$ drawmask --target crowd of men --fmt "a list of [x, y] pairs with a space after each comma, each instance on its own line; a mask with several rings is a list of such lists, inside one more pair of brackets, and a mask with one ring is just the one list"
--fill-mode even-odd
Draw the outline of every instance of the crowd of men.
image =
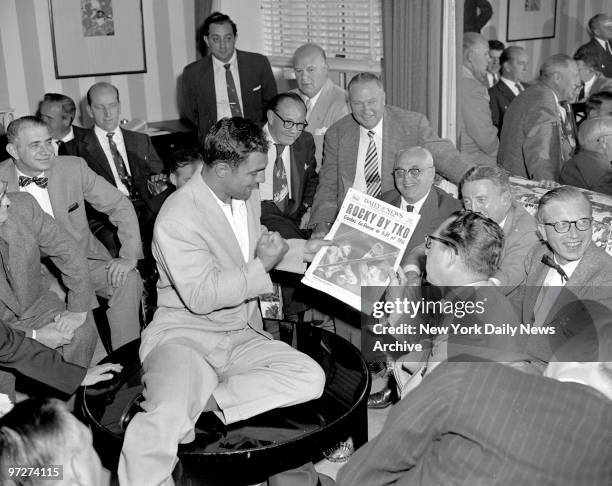
[[[397, 273], [390, 271], [387, 298], [437, 299], [448, 303], [489, 302], [478, 321], [558, 330], [524, 340], [494, 333], [490, 336], [444, 335], [421, 336], [428, 345], [422, 353], [387, 357], [388, 387], [368, 397], [368, 407], [394, 407], [380, 435], [358, 450], [337, 476], [340, 485], [435, 484], [612, 484], [612, 257], [594, 244], [592, 202], [575, 186], [612, 194], [612, 39], [612, 17], [600, 13], [588, 23], [593, 39], [571, 57], [559, 53], [542, 62], [539, 80], [527, 84], [528, 58], [524, 49], [491, 41], [472, 31], [464, 34], [457, 147], [437, 135], [424, 115], [387, 104], [382, 80], [367, 71], [352, 76], [345, 91], [331, 80], [325, 50], [312, 42], [297, 48], [292, 61], [298, 88], [279, 94], [267, 57], [235, 49], [237, 26], [228, 16], [215, 11], [201, 29], [210, 54], [184, 68], [182, 82], [183, 113], [197, 128], [199, 147], [178, 151], [162, 162], [148, 136], [120, 127], [121, 95], [113, 84], [97, 81], [86, 93], [86, 109], [95, 125], [87, 129], [75, 126], [76, 103], [64, 94], [45, 93], [35, 116], [18, 117], [7, 128], [9, 158], [0, 164], [0, 388], [8, 409], [33, 388], [21, 389], [21, 374], [55, 388], [64, 400], [80, 385], [92, 385], [122, 370], [119, 364], [94, 365], [106, 354], [140, 337], [144, 390], [126, 430], [116, 475], [122, 486], [174, 485], [178, 445], [194, 441], [196, 423], [203, 413], [225, 426], [268, 411], [317, 399], [324, 391], [325, 373], [316, 361], [265, 331], [257, 300], [271, 290], [281, 271], [301, 275], [316, 253], [334, 242], [324, 240], [350, 187], [420, 216]], [[108, 485], [108, 475], [97, 460], [89, 432], [56, 400], [26, 399], [0, 419], [0, 478], [8, 481], [7, 464], [64, 464], [64, 477], [82, 485]], [[535, 218], [511, 196], [511, 175], [537, 180], [553, 188], [540, 199]], [[318, 303], [298, 294], [299, 280], [284, 281], [285, 313], [292, 318]], [[274, 484], [334, 484], [315, 472], [306, 456], [301, 475], [288, 472]], [[156, 309], [150, 323], [140, 312], [144, 283], [156, 276]], [[105, 306], [109, 334], [104, 341], [92, 313], [101, 303]], [[459, 198], [449, 195], [434, 183], [439, 176], [458, 186]], [[470, 326], [467, 320], [437, 315], [440, 325]], [[390, 312], [382, 321], [392, 327], [401, 316]]]

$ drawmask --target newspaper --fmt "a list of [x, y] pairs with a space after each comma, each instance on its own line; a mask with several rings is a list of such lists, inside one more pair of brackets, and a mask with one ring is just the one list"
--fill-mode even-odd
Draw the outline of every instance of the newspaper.
[[328, 294], [363, 312], [367, 312], [367, 303], [362, 301], [362, 287], [376, 287], [375, 291], [378, 295], [368, 294], [368, 300], [380, 298], [389, 281], [388, 272], [390, 268], [397, 269], [420, 217], [417, 213], [409, 213], [389, 204], [351, 188], [347, 193], [335, 222], [325, 239], [333, 240], [334, 244], [319, 251], [302, 279], [303, 283]]

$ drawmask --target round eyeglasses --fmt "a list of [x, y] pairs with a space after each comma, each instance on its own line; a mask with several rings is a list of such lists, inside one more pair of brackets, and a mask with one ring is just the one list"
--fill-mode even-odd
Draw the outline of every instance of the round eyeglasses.
[[574, 224], [577, 230], [581, 231], [585, 231], [589, 229], [592, 224], [592, 218], [581, 218], [574, 221], [560, 221], [553, 223], [542, 223], [546, 226], [552, 226], [556, 232], [561, 234], [566, 233], [570, 230], [572, 224]]
[[394, 169], [393, 174], [395, 177], [404, 179], [408, 176], [415, 178], [419, 178], [426, 171], [434, 168], [432, 166], [421, 169], [417, 168], [405, 169]]
[[283, 123], [283, 127], [288, 130], [292, 129], [295, 126], [299, 132], [303, 131], [308, 125], [307, 121], [301, 122], [295, 122], [290, 120], [286, 120], [279, 115], [276, 111], [272, 111]]

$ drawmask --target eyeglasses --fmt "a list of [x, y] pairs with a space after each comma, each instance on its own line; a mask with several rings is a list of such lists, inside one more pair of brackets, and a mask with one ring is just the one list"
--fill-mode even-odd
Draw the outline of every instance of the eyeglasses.
[[393, 173], [395, 177], [405, 179], [408, 175], [414, 178], [418, 178], [426, 171], [434, 168], [432, 166], [421, 169], [417, 168], [405, 169], [393, 169]]
[[553, 223], [542, 223], [547, 226], [552, 226], [556, 232], [561, 234], [566, 233], [570, 230], [572, 224], [574, 224], [577, 230], [582, 231], [586, 231], [591, 227], [592, 223], [592, 218], [583, 218], [573, 221], [560, 221]]
[[453, 249], [456, 254], [458, 254], [458, 250], [457, 246], [453, 241], [442, 238], [437, 236], [431, 235], [426, 235], [425, 238], [425, 248], [429, 250], [430, 248], [431, 250], [432, 240], [433, 240], [437, 241]]
[[308, 126], [308, 122], [295, 122], [290, 120], [286, 120], [279, 115], [276, 111], [272, 111], [283, 123], [283, 127], [288, 130], [293, 128], [294, 126], [296, 127], [298, 131], [302, 131]]

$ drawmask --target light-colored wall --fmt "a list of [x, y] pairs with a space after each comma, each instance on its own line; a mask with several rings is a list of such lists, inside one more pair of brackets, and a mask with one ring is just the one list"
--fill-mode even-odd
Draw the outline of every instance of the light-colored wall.
[[546, 58], [553, 54], [564, 53], [572, 56], [579, 46], [587, 42], [590, 38], [585, 28], [590, 18], [596, 14], [612, 11], [612, 0], [557, 0], [557, 8], [555, 38], [538, 40], [513, 42], [509, 43], [506, 41], [508, 0], [489, 0], [493, 7], [493, 17], [482, 30], [482, 34], [488, 39], [499, 39], [507, 45], [517, 45], [525, 48], [530, 58], [530, 66], [533, 78], [537, 77], [540, 65]]

